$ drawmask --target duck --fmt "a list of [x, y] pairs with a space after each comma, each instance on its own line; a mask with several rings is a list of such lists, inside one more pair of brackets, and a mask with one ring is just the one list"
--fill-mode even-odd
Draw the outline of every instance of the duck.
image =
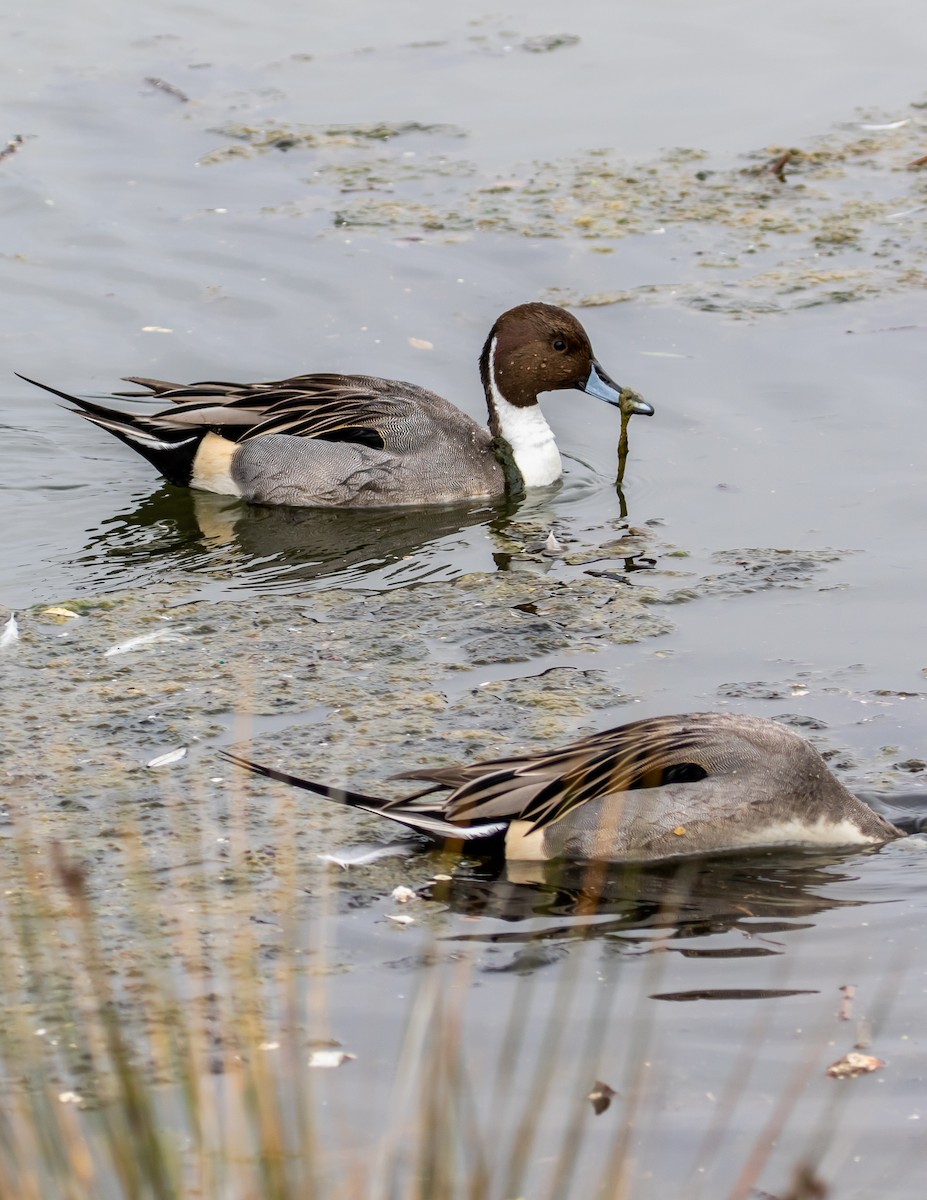
[[114, 397], [153, 397], [169, 404], [155, 413], [123, 412], [22, 376], [18, 377], [69, 402], [84, 419], [107, 430], [145, 457], [171, 483], [239, 498], [252, 504], [336, 508], [447, 504], [492, 500], [557, 483], [562, 476], [562, 461], [554, 436], [537, 402], [540, 392], [576, 389], [622, 409], [626, 413], [654, 414], [651, 404], [614, 382], [596, 359], [587, 333], [574, 315], [554, 305], [532, 301], [507, 310], [494, 323], [480, 355], [480, 370], [489, 416], [487, 429], [442, 397], [415, 384], [362, 375], [312, 374], [264, 383], [200, 382], [186, 385], [140, 377], [125, 378], [146, 391], [114, 393]]
[[249, 771], [383, 817], [437, 840], [455, 840], [488, 850], [503, 845], [506, 859], [513, 862], [570, 861], [651, 862], [680, 857], [779, 848], [846, 849], [881, 845], [906, 834], [855, 796], [831, 773], [818, 751], [796, 731], [774, 720], [745, 714], [697, 712], [641, 719], [597, 733], [548, 752], [404, 772], [391, 778], [424, 781], [429, 785], [399, 800], [388, 800], [309, 780], [230, 752], [223, 756]]

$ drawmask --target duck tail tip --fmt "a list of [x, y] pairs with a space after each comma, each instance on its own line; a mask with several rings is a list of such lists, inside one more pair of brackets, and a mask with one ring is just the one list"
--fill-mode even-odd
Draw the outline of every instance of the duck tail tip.
[[389, 801], [347, 789], [323, 784], [265, 765], [223, 749], [219, 751], [223, 758], [253, 773], [306, 790], [330, 800], [381, 816], [414, 831], [425, 834], [438, 841], [468, 841], [492, 837], [506, 830], [507, 822], [492, 822], [471, 826], [460, 826], [444, 819], [439, 814], [402, 808], [407, 801]]
[[306, 790], [336, 802], [379, 812], [381, 807], [388, 803], [381, 799], [341, 787], [335, 787], [307, 779], [288, 772], [259, 763], [230, 751], [224, 749], [219, 751], [220, 755], [227, 760], [253, 773]]
[[69, 403], [76, 404], [81, 404], [79, 398], [54, 387], [33, 379], [19, 372], [13, 372], [16, 377], [61, 399]]
[[73, 406], [69, 409], [93, 424], [108, 431], [148, 460], [162, 476], [172, 483], [181, 486], [190, 486], [193, 475], [194, 463], [201, 442], [208, 432], [208, 428], [172, 426], [168, 423], [159, 424], [143, 413], [126, 413], [91, 400], [76, 396], [16, 372], [17, 377], [55, 396]]

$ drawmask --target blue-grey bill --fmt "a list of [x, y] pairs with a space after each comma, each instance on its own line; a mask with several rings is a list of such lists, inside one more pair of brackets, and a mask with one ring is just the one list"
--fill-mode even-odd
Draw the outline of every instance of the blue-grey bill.
[[[622, 407], [622, 395], [623, 389], [610, 378], [597, 362], [593, 361], [588, 379], [581, 389], [586, 393], [615, 406]], [[643, 415], [653, 415], [654, 411], [653, 407], [635, 393], [632, 393], [633, 398], [629, 407], [631, 412]]]

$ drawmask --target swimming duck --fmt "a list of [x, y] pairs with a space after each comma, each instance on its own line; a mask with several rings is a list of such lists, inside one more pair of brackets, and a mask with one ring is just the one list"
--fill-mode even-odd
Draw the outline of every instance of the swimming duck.
[[504, 836], [505, 856], [513, 861], [592, 860], [620, 862], [657, 860], [687, 855], [776, 847], [837, 848], [878, 845], [905, 834], [850, 793], [831, 773], [818, 752], [796, 732], [772, 720], [746, 715], [708, 712], [648, 718], [603, 731], [548, 753], [406, 772], [394, 778], [424, 780], [431, 785], [403, 799], [391, 801], [321, 784], [227, 753], [227, 758], [251, 771], [382, 816], [433, 837], [483, 843]]
[[[317, 374], [264, 383], [203, 382], [185, 385], [138, 377], [126, 379], [147, 389], [147, 393], [119, 393], [126, 396], [151, 395], [171, 405], [153, 414], [121, 412], [34, 381], [26, 380], [76, 405], [81, 416], [112, 433], [145, 457], [172, 483], [241, 498], [252, 503], [351, 508], [433, 504], [500, 498], [507, 492], [550, 485], [561, 478], [561, 459], [553, 434], [538, 404], [538, 392], [576, 388], [620, 408], [623, 390], [601, 369], [580, 321], [560, 307], [530, 302], [508, 310], [496, 320], [481, 353], [480, 368], [489, 414], [488, 431], [444, 398], [414, 384], [365, 376]], [[653, 406], [633, 395], [632, 410], [650, 416]]]

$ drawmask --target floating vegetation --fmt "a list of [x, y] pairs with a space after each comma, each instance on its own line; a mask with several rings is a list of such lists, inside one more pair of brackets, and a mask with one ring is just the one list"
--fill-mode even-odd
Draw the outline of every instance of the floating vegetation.
[[320, 127], [288, 124], [252, 125], [241, 123], [231, 123], [217, 129], [215, 133], [241, 144], [212, 151], [200, 160], [201, 166], [221, 162], [226, 159], [274, 150], [286, 151], [315, 149], [331, 147], [353, 148], [372, 142], [387, 142], [399, 137], [411, 134], [437, 134], [443, 137], [460, 138], [465, 136], [464, 131], [454, 126], [445, 124], [429, 124], [411, 121], [398, 123], [375, 123], [367, 125], [336, 125]]
[[562, 33], [558, 34], [539, 35], [526, 38], [521, 44], [521, 48], [531, 53], [546, 53], [551, 51], [576, 45], [582, 40], [576, 35]]
[[[672, 148], [650, 162], [632, 163], [601, 147], [567, 160], [513, 164], [504, 175], [487, 173], [456, 149], [465, 132], [456, 127], [415, 122], [353, 126], [229, 125], [219, 131], [233, 142], [208, 154], [200, 162], [213, 164], [275, 150], [313, 150], [312, 173], [298, 182], [302, 193], [265, 208], [265, 215], [314, 216], [329, 207], [332, 228], [442, 241], [485, 232], [528, 237], [580, 239], [591, 250], [608, 252], [616, 241], [628, 237], [671, 235], [688, 253], [690, 278], [637, 292], [603, 291], [571, 301], [589, 306], [621, 302], [633, 296], [671, 294], [674, 300], [703, 310], [753, 314], [860, 299], [875, 293], [922, 287], [927, 274], [927, 238], [919, 215], [927, 205], [927, 182], [916, 169], [925, 163], [926, 120], [920, 115], [884, 121], [878, 115], [844, 125], [804, 147], [772, 145], [746, 152], [738, 161], [715, 164], [702, 149]], [[693, 270], [705, 276], [704, 283], [690, 277]]]

